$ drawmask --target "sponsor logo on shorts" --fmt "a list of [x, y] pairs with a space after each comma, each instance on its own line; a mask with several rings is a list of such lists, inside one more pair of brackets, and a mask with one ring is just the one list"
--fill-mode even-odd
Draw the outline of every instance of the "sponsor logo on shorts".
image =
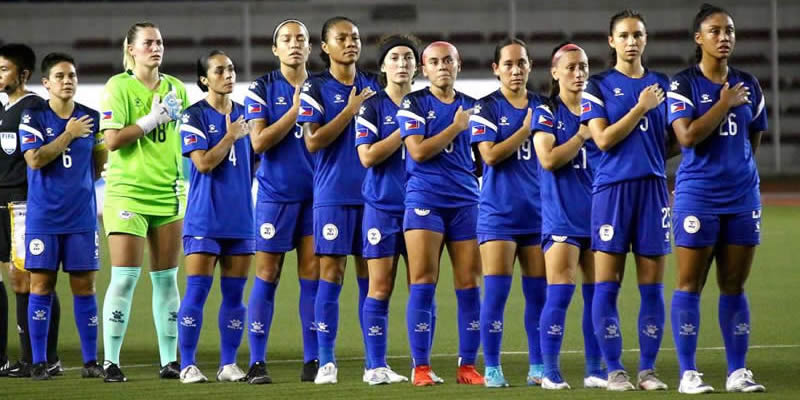
[[414, 211], [416, 215], [421, 216], [426, 216], [430, 214], [430, 209], [426, 209], [414, 208]]
[[263, 223], [260, 227], [260, 234], [262, 238], [268, 240], [274, 237], [276, 233], [276, 230], [273, 224], [269, 223]]
[[376, 228], [372, 228], [367, 231], [367, 236], [368, 242], [372, 245], [377, 245], [380, 241], [382, 237], [381, 232]]
[[568, 237], [569, 236], [565, 236], [551, 235], [551, 239], [555, 242], [557, 242], [561, 243], [566, 241]]
[[338, 236], [339, 232], [338, 227], [334, 224], [330, 223], [323, 225], [322, 232], [323, 238], [329, 241], [335, 240]]
[[598, 232], [601, 240], [606, 242], [611, 240], [613, 238], [614, 234], [614, 229], [613, 225], [605, 224], [600, 227], [599, 232]]
[[133, 215], [131, 212], [123, 210], [124, 211], [120, 211], [119, 216], [121, 219], [126, 220], [130, 219]]
[[685, 216], [683, 223], [683, 227], [686, 232], [690, 234], [695, 234], [700, 230], [701, 224], [699, 220], [696, 216], [691, 215], [686, 217]]
[[33, 239], [29, 244], [29, 250], [32, 255], [38, 255], [42, 254], [45, 249], [45, 246], [42, 240], [38, 239]]

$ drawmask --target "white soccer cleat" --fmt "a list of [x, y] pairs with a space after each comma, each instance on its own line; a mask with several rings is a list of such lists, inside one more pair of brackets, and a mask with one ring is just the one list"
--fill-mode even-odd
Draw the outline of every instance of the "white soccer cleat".
[[385, 372], [385, 368], [376, 368], [365, 370], [363, 377], [363, 381], [371, 386], [378, 385], [387, 384], [391, 383], [389, 376]]
[[246, 375], [235, 363], [233, 364], [229, 364], [222, 367], [218, 370], [216, 378], [217, 378], [217, 381], [224, 382], [236, 382], [243, 381]]
[[660, 380], [653, 369], [647, 369], [639, 372], [637, 381], [637, 385], [639, 389], [647, 391], [667, 390], [668, 388], [667, 384]]
[[320, 367], [315, 378], [314, 383], [317, 384], [334, 384], [338, 383], [338, 369], [332, 361]]
[[610, 371], [608, 375], [607, 387], [606, 389], [610, 391], [630, 391], [635, 390], [635, 388], [629, 379], [627, 372], [623, 370]]
[[729, 392], [743, 392], [747, 393], [752, 392], [766, 392], [765, 386], [764, 386], [755, 382], [754, 380], [752, 371], [745, 368], [739, 368], [729, 375], [726, 381], [726, 390]]
[[432, 369], [428, 372], [428, 374], [432, 381], [436, 384], [443, 384], [445, 383], [444, 379], [435, 374]]
[[697, 394], [710, 393], [714, 391], [714, 388], [702, 381], [702, 374], [695, 370], [686, 370], [683, 374], [678, 389], [679, 393], [688, 394]]
[[608, 380], [592, 375], [584, 377], [583, 384], [584, 388], [592, 389], [593, 388], [597, 388], [606, 389], [608, 384]]
[[201, 383], [209, 381], [206, 376], [202, 374], [198, 367], [194, 365], [190, 365], [183, 369], [180, 373], [180, 379], [181, 383], [189, 384], [190, 383]]
[[388, 366], [379, 368], [378, 369], [385, 373], [388, 377], [390, 382], [388, 383], [397, 383], [408, 382], [408, 377], [399, 374], [392, 370], [390, 366], [386, 365]]
[[565, 381], [559, 382], [557, 383], [552, 381], [546, 376], [542, 378], [541, 388], [547, 390], [567, 390], [571, 389], [570, 385]]

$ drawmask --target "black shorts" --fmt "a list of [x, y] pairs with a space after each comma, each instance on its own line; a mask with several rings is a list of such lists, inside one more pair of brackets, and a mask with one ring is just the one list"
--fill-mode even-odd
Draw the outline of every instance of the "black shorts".
[[14, 187], [12, 188], [0, 188], [0, 262], [9, 262], [11, 253], [11, 236], [10, 215], [8, 207], [8, 202], [21, 201], [25, 201], [27, 196], [27, 187]]

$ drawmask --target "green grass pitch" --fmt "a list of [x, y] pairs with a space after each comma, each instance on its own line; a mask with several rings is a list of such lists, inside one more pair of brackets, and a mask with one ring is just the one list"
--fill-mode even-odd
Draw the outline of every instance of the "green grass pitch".
[[[151, 287], [148, 275], [144, 273], [137, 286], [132, 318], [122, 351], [122, 367], [130, 381], [124, 384], [105, 384], [100, 380], [80, 379], [80, 348], [72, 313], [72, 301], [66, 276], [62, 274], [57, 288], [63, 305], [59, 352], [67, 370], [63, 376], [47, 382], [33, 382], [27, 379], [0, 379], [0, 399], [56, 398], [60, 399], [111, 398], [116, 399], [139, 398], [176, 399], [206, 395], [221, 398], [260, 396], [275, 398], [318, 396], [322, 398], [405, 398], [422, 395], [443, 398], [529, 397], [566, 398], [654, 398], [677, 397], [678, 370], [669, 323], [669, 304], [675, 279], [674, 256], [669, 256], [666, 280], [667, 327], [657, 365], [661, 377], [671, 386], [668, 392], [611, 394], [603, 391], [582, 389], [583, 360], [580, 321], [582, 302], [578, 289], [569, 310], [562, 362], [563, 374], [574, 390], [554, 393], [524, 385], [527, 370], [526, 339], [522, 320], [523, 304], [518, 271], [507, 307], [502, 361], [505, 373], [513, 387], [493, 390], [455, 384], [457, 342], [456, 325], [456, 305], [447, 255], [443, 256], [441, 281], [437, 293], [439, 309], [432, 366], [447, 382], [442, 386], [415, 389], [408, 384], [370, 387], [361, 382], [363, 347], [356, 313], [357, 289], [350, 264], [341, 298], [341, 316], [337, 349], [340, 367], [338, 386], [320, 386], [299, 383], [302, 353], [297, 306], [298, 285], [293, 253], [288, 255], [276, 299], [276, 311], [269, 341], [268, 366], [275, 383], [261, 386], [213, 382], [218, 362], [218, 338], [216, 315], [220, 302], [218, 274], [208, 301], [198, 355], [200, 367], [213, 383], [190, 385], [157, 379], [158, 354], [151, 313]], [[768, 392], [763, 395], [725, 395], [726, 397], [797, 398], [800, 394], [800, 313], [796, 307], [800, 304], [800, 280], [795, 269], [798, 265], [790, 240], [800, 237], [800, 211], [795, 207], [766, 207], [763, 214], [762, 240], [747, 287], [752, 311], [752, 335], [748, 363], [759, 382], [766, 385]], [[699, 340], [698, 364], [706, 379], [719, 393], [724, 392], [725, 360], [716, 317], [717, 291], [712, 271], [702, 302], [702, 327]], [[398, 282], [391, 305], [389, 347], [390, 363], [397, 372], [409, 373], [409, 354], [405, 328], [406, 282]], [[620, 296], [620, 309], [625, 352], [622, 360], [634, 377], [638, 364], [638, 346], [635, 328], [639, 298], [633, 274], [629, 273]], [[14, 294], [9, 297], [10, 322], [9, 354], [13, 358], [19, 354], [14, 325]], [[104, 265], [98, 276], [98, 293], [101, 302], [109, 279], [108, 261], [104, 256]], [[237, 359], [245, 371], [249, 360], [246, 334]], [[181, 293], [186, 280], [181, 269]], [[102, 355], [102, 343], [98, 343], [100, 359]], [[633, 268], [630, 256], [628, 270]]]

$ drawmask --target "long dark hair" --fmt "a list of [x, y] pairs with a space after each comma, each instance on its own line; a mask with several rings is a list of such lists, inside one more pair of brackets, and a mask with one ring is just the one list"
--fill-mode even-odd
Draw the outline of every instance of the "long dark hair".
[[208, 64], [209, 59], [215, 56], [220, 55], [227, 56], [223, 51], [217, 50], [213, 50], [205, 56], [197, 59], [196, 63], [197, 75], [197, 84], [200, 89], [204, 92], [208, 92], [208, 87], [201, 82], [201, 77], [207, 77], [207, 73], [209, 65]]
[[[647, 31], [647, 25], [643, 15], [637, 11], [632, 9], [625, 9], [611, 16], [609, 27], [609, 31], [608, 35], [613, 37], [613, 31], [616, 24], [620, 21], [627, 18], [633, 18], [637, 19], [642, 22], [642, 23]], [[612, 47], [610, 50], [609, 61], [609, 66], [612, 68], [616, 66], [617, 58], [616, 50]], [[642, 63], [644, 66], [644, 59]]]
[[[325, 21], [322, 28], [321, 39], [319, 39], [323, 42], [327, 42], [327, 35], [331, 27], [335, 24], [339, 22], [345, 21], [350, 23], [355, 26], [357, 26], [355, 22], [348, 18], [343, 16], [335, 16]], [[331, 63], [329, 55], [320, 47], [320, 57], [324, 63], [326, 68], [330, 67]]]
[[[715, 14], [720, 13], [725, 14], [732, 19], [733, 19], [732, 15], [725, 9], [707, 3], [703, 3], [695, 17], [693, 23], [693, 33], [700, 33], [701, 29], [701, 24], [709, 17]], [[695, 63], [699, 63], [702, 59], [702, 48], [698, 45], [696, 45], [695, 52]]]
[[[532, 71], [533, 65], [533, 60], [530, 53], [526, 43], [522, 40], [518, 38], [514, 37], [509, 37], [497, 43], [495, 47], [494, 52], [493, 60], [494, 64], [499, 65], [502, 49], [510, 45], [516, 44], [522, 47], [525, 51], [527, 58], [528, 56], [529, 65]], [[536, 91], [530, 79], [528, 79], [526, 85], [526, 90], [531, 91]], [[496, 78], [499, 80], [499, 77]]]

